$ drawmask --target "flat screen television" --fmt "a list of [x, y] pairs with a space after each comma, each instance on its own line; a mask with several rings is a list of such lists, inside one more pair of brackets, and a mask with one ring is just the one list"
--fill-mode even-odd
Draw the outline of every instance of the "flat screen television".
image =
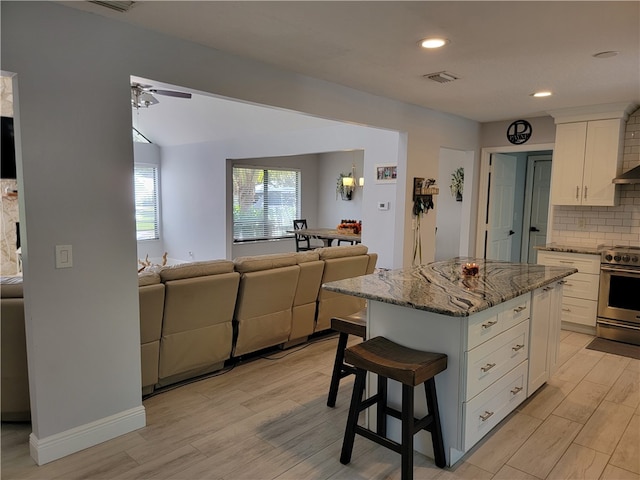
[[2, 116], [1, 119], [1, 139], [0, 137], [1, 154], [0, 176], [4, 179], [16, 179], [16, 173], [15, 143], [14, 134], [14, 125], [13, 118]]

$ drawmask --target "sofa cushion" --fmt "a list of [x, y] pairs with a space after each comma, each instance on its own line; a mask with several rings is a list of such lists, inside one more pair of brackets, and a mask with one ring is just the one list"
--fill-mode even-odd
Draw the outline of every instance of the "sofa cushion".
[[345, 257], [361, 255], [365, 255], [368, 251], [368, 247], [361, 245], [354, 245], [352, 246], [345, 246], [327, 247], [316, 249], [316, 251], [319, 255], [320, 259], [324, 260], [328, 259]]
[[296, 253], [296, 260], [298, 264], [306, 263], [308, 262], [317, 261], [320, 259], [319, 255], [317, 251], [306, 251], [304, 252], [300, 252]]
[[4, 276], [0, 278], [0, 294], [2, 298], [23, 298], [23, 278], [20, 276]]
[[209, 261], [194, 262], [165, 267], [160, 270], [160, 274], [162, 281], [182, 279], [204, 276], [228, 273], [233, 272], [233, 262], [226, 260], [213, 260]]
[[138, 274], [138, 283], [139, 287], [153, 285], [161, 283], [160, 274], [148, 271], [144, 271], [139, 273]]
[[235, 266], [235, 270], [240, 273], [245, 273], [272, 269], [297, 265], [297, 258], [295, 253], [289, 253], [285, 254], [271, 254], [255, 256], [249, 256], [237, 257], [233, 262]]

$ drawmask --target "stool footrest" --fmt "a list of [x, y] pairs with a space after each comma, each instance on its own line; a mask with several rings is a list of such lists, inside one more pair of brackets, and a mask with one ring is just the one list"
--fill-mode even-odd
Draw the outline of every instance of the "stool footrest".
[[[426, 430], [432, 432], [430, 427], [433, 423], [433, 415], [429, 414], [421, 418], [414, 418], [413, 435], [421, 430]], [[385, 414], [387, 414], [399, 420], [402, 420], [401, 412], [396, 409], [387, 406], [384, 409]], [[380, 408], [380, 405], [377, 406]]]
[[381, 445], [397, 453], [401, 453], [401, 444], [390, 439], [386, 437], [381, 436], [375, 432], [366, 428], [362, 426], [358, 425], [355, 429], [357, 433], [364, 437]]

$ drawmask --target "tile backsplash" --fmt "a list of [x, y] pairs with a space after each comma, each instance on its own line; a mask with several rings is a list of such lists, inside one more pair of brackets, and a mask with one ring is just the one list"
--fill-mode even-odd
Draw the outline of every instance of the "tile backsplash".
[[[591, 246], [606, 245], [627, 245], [640, 246], [640, 184], [634, 185], [620, 185], [620, 202], [618, 206], [610, 207], [554, 206], [554, 218], [551, 235], [551, 241], [558, 244]], [[640, 109], [637, 109], [628, 119], [625, 131], [625, 145], [623, 155], [623, 173], [636, 166], [640, 165]]]

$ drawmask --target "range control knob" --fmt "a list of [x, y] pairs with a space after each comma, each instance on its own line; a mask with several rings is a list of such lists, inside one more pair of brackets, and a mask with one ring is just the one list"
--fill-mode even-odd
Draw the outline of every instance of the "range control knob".
[[629, 262], [630, 258], [630, 256], [625, 254], [625, 255], [622, 256], [622, 260], [625, 262]]
[[615, 261], [620, 261], [621, 259], [620, 255], [615, 255], [614, 258]]
[[633, 256], [631, 259], [631, 260], [633, 263], [637, 263], [639, 259], [638, 258], [637, 256]]
[[612, 256], [611, 254], [606, 254], [605, 258], [607, 261], [611, 261], [613, 257]]

